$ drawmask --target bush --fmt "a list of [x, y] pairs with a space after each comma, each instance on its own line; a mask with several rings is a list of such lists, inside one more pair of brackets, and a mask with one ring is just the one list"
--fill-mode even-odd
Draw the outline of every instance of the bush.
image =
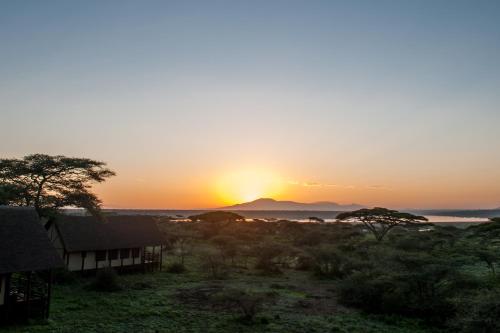
[[88, 289], [96, 291], [102, 291], [109, 292], [118, 291], [122, 289], [121, 285], [119, 284], [118, 277], [114, 269], [110, 268], [105, 268], [98, 271], [94, 280], [88, 287]]
[[295, 269], [301, 271], [309, 271], [313, 269], [314, 267], [314, 258], [306, 253], [302, 253], [298, 255], [297, 260], [297, 264], [295, 265]]
[[265, 296], [260, 294], [247, 292], [242, 290], [234, 289], [228, 289], [219, 293], [214, 296], [216, 301], [224, 304], [230, 308], [237, 308], [241, 315], [239, 319], [247, 323], [253, 323], [256, 316], [262, 309], [263, 305], [265, 301]]
[[319, 248], [315, 248], [311, 250], [314, 261], [313, 262], [315, 274], [320, 277], [327, 278], [342, 278], [354, 272], [354, 271], [369, 267], [366, 263], [359, 263], [352, 258], [335, 247], [329, 246], [320, 246]]
[[457, 301], [457, 316], [450, 322], [450, 326], [454, 327], [458, 332], [469, 333], [489, 333], [500, 332], [500, 309], [500, 291], [483, 290], [474, 295], [462, 298]]
[[201, 256], [202, 265], [202, 269], [208, 273], [213, 279], [219, 279], [226, 278], [229, 273], [226, 265], [221, 258], [218, 252], [219, 251], [207, 250], [204, 255]]
[[433, 325], [443, 325], [445, 321], [454, 315], [454, 310], [451, 299], [472, 283], [448, 267], [434, 263], [415, 265], [411, 270], [399, 266], [395, 269], [389, 265], [381, 265], [377, 268], [355, 273], [347, 277], [339, 285], [339, 301], [344, 304], [356, 307], [370, 313], [393, 314], [421, 318]]
[[179, 263], [175, 262], [170, 264], [166, 267], [166, 271], [169, 273], [180, 274], [185, 272], [186, 271], [186, 267], [181, 263]]
[[252, 250], [257, 258], [257, 262], [255, 268], [260, 270], [266, 274], [281, 274], [282, 272], [281, 268], [289, 268], [294, 263], [295, 263], [299, 253], [296, 249], [277, 242], [264, 242]]

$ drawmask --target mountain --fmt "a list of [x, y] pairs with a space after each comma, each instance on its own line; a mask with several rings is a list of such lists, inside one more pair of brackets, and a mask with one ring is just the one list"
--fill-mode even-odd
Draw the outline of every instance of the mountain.
[[291, 201], [280, 201], [268, 198], [262, 198], [249, 202], [220, 208], [224, 210], [274, 210], [278, 211], [282, 210], [299, 211], [350, 211], [364, 208], [364, 206], [355, 204], [347, 205], [341, 205], [334, 202], [325, 202], [303, 203]]

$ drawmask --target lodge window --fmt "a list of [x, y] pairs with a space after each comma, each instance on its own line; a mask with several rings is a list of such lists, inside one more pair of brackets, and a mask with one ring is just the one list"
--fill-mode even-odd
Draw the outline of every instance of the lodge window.
[[109, 260], [114, 260], [118, 259], [118, 250], [110, 250], [109, 253]]
[[81, 257], [84, 258], [86, 258], [87, 254], [87, 252], [86, 251], [82, 251], [81, 253]]
[[133, 248], [132, 251], [132, 257], [134, 258], [138, 258], [140, 253], [140, 248]]
[[125, 259], [129, 258], [130, 256], [130, 249], [121, 249], [120, 252], [120, 258]]
[[102, 261], [106, 260], [106, 251], [96, 251], [95, 258], [96, 261]]

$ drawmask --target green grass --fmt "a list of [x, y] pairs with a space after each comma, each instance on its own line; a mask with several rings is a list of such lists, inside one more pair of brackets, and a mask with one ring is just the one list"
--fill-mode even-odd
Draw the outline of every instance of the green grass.
[[[25, 325], [2, 328], [0, 332], [22, 332], [31, 333], [54, 332], [60, 333], [155, 332], [171, 332], [175, 333], [194, 332], [316, 332], [364, 332], [419, 333], [432, 332], [419, 326], [416, 322], [397, 318], [383, 318], [364, 315], [338, 305], [335, 298], [335, 286], [333, 282], [313, 279], [308, 273], [289, 271], [282, 275], [269, 277], [253, 272], [236, 273], [223, 280], [209, 280], [206, 275], [191, 268], [198, 265], [191, 263], [186, 273], [176, 274], [161, 272], [120, 276], [120, 281], [124, 287], [122, 291], [107, 293], [90, 291], [85, 288], [91, 279], [82, 279], [71, 285], [59, 285], [54, 287], [50, 319], [44, 322], [33, 321]], [[245, 324], [237, 320], [237, 312], [230, 309], [221, 309], [211, 308], [209, 304], [194, 304], [178, 297], [180, 290], [195, 290], [206, 287], [239, 288], [249, 291], [273, 293], [275, 301], [266, 305], [252, 325]]]

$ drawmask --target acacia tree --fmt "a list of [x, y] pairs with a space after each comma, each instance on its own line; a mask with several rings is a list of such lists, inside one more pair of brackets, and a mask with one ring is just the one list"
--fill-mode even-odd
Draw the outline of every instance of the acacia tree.
[[408, 213], [391, 210], [384, 208], [376, 207], [372, 209], [362, 209], [351, 212], [340, 213], [337, 217], [337, 221], [350, 222], [361, 222], [375, 237], [377, 241], [381, 242], [390, 230], [397, 226], [406, 226], [413, 225], [419, 222], [427, 221], [427, 218]]
[[59, 155], [53, 156], [41, 154], [33, 154], [20, 159], [0, 159], [0, 200], [2, 204], [22, 206], [33, 206], [40, 217], [48, 217], [61, 207], [70, 206], [85, 208], [93, 214], [99, 213], [101, 201], [89, 190], [94, 183], [101, 183], [116, 173], [106, 167], [106, 163], [84, 158], [72, 158]]

